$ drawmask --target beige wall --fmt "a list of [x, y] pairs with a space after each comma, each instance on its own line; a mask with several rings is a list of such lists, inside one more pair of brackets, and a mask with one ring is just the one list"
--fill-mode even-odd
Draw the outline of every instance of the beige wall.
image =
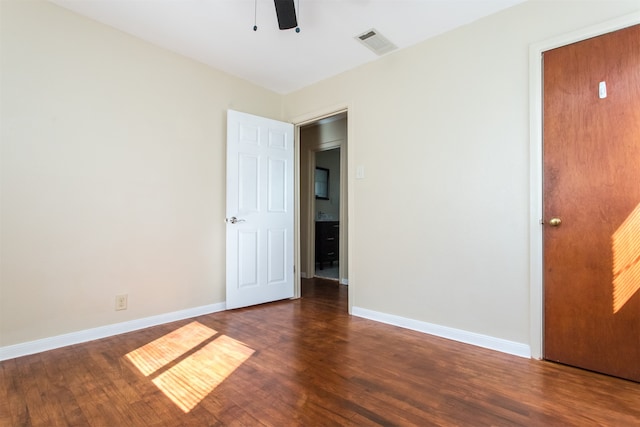
[[[0, 346], [221, 302], [225, 301], [224, 208], [226, 109], [230, 108], [279, 119], [282, 97], [79, 16], [46, 2], [1, 0], [2, 97]], [[115, 294], [129, 294], [129, 310], [114, 312]]]
[[515, 7], [286, 96], [285, 103], [286, 117], [297, 117], [335, 105], [351, 105], [349, 116], [351, 166], [364, 166], [365, 179], [354, 180], [355, 168], [351, 168], [350, 225], [352, 232], [350, 264], [351, 303], [357, 307], [529, 344], [529, 163], [529, 89], [528, 57], [530, 44], [640, 10], [640, 1], [606, 1], [533, 1]]

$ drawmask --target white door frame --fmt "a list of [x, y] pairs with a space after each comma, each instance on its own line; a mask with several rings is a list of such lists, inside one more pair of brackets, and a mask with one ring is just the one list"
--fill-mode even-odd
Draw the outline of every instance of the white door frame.
[[542, 359], [544, 355], [543, 334], [544, 330], [543, 237], [542, 229], [543, 195], [542, 181], [543, 175], [542, 105], [543, 100], [542, 83], [542, 52], [635, 25], [640, 23], [640, 13], [634, 13], [625, 16], [530, 45], [529, 54], [529, 74], [530, 78], [529, 87], [530, 113], [530, 346], [532, 358]]
[[[340, 213], [341, 221], [348, 221], [348, 217], [353, 219], [355, 207], [353, 193], [354, 186], [353, 169], [355, 141], [353, 135], [353, 105], [349, 103], [343, 103], [324, 108], [285, 120], [294, 124], [295, 149], [294, 155], [295, 171], [294, 194], [298, 195], [294, 199], [294, 231], [295, 235], [294, 242], [294, 259], [296, 267], [294, 278], [294, 298], [299, 298], [301, 294], [300, 288], [301, 282], [300, 268], [301, 264], [300, 233], [300, 172], [300, 158], [301, 154], [300, 137], [300, 127], [341, 113], [347, 113], [347, 140], [346, 147], [342, 147], [341, 157], [345, 155], [347, 162], [347, 173], [340, 177], [345, 180], [347, 192], [344, 198], [348, 200], [344, 210], [344, 203], [341, 203]], [[354, 227], [352, 222], [347, 222], [347, 244], [346, 258], [349, 264], [348, 311], [350, 315], [354, 304], [354, 292], [356, 280], [354, 280], [353, 246]]]

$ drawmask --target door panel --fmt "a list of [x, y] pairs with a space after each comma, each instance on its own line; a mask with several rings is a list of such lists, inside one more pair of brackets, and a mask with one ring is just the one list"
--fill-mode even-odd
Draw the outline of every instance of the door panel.
[[[636, 26], [553, 50], [544, 53], [544, 271], [545, 303], [544, 354], [547, 359], [640, 382], [640, 27]], [[600, 82], [606, 82], [606, 97], [599, 97]], [[560, 218], [560, 225], [551, 226], [551, 218]]]
[[286, 267], [288, 263], [286, 262], [287, 240], [287, 233], [285, 229], [271, 229], [268, 233], [268, 275], [267, 280], [269, 284], [282, 282], [286, 280]]
[[227, 286], [227, 308], [235, 308], [293, 297], [294, 292], [293, 265], [293, 210], [294, 150], [293, 125], [243, 113], [228, 110], [227, 157]]
[[239, 181], [238, 196], [238, 211], [247, 213], [251, 212], [254, 213], [258, 212], [259, 198], [259, 157], [240, 153], [239, 156], [239, 166], [238, 177]]
[[258, 280], [259, 261], [258, 256], [258, 234], [256, 230], [238, 230], [237, 234], [234, 232], [232, 237], [238, 239], [238, 254], [241, 254], [238, 258], [238, 288], [245, 288], [259, 285]]
[[287, 162], [281, 159], [269, 159], [268, 186], [268, 208], [269, 212], [278, 212], [282, 213], [286, 212], [286, 197], [287, 193], [286, 188], [287, 183], [286, 180], [287, 177], [286, 172]]

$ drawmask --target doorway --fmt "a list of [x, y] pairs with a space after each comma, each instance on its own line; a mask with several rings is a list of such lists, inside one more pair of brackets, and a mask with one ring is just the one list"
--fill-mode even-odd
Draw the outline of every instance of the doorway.
[[640, 77], [636, 71], [640, 65], [640, 24], [544, 52], [543, 71], [544, 150], [543, 155], [544, 353], [546, 359], [633, 380], [640, 381], [640, 278], [640, 164], [640, 145], [636, 137], [640, 132]]
[[301, 278], [323, 277], [338, 281], [342, 285], [348, 285], [347, 237], [348, 233], [347, 208], [348, 199], [347, 194], [347, 113], [343, 112], [308, 122], [300, 126], [300, 166], [300, 240]]
[[340, 238], [339, 234], [340, 224], [340, 188], [341, 178], [340, 161], [341, 149], [339, 147], [315, 152], [314, 179], [314, 197], [310, 197], [314, 206], [312, 213], [315, 221], [313, 242], [315, 267], [314, 277], [319, 277], [338, 281], [340, 277], [339, 272]]

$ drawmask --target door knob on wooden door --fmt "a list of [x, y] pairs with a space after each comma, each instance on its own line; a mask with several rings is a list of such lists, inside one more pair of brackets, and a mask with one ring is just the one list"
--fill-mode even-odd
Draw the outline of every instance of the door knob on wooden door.
[[561, 225], [562, 221], [560, 218], [556, 217], [552, 218], [551, 218], [549, 222], [549, 225], [553, 227], [557, 227]]

